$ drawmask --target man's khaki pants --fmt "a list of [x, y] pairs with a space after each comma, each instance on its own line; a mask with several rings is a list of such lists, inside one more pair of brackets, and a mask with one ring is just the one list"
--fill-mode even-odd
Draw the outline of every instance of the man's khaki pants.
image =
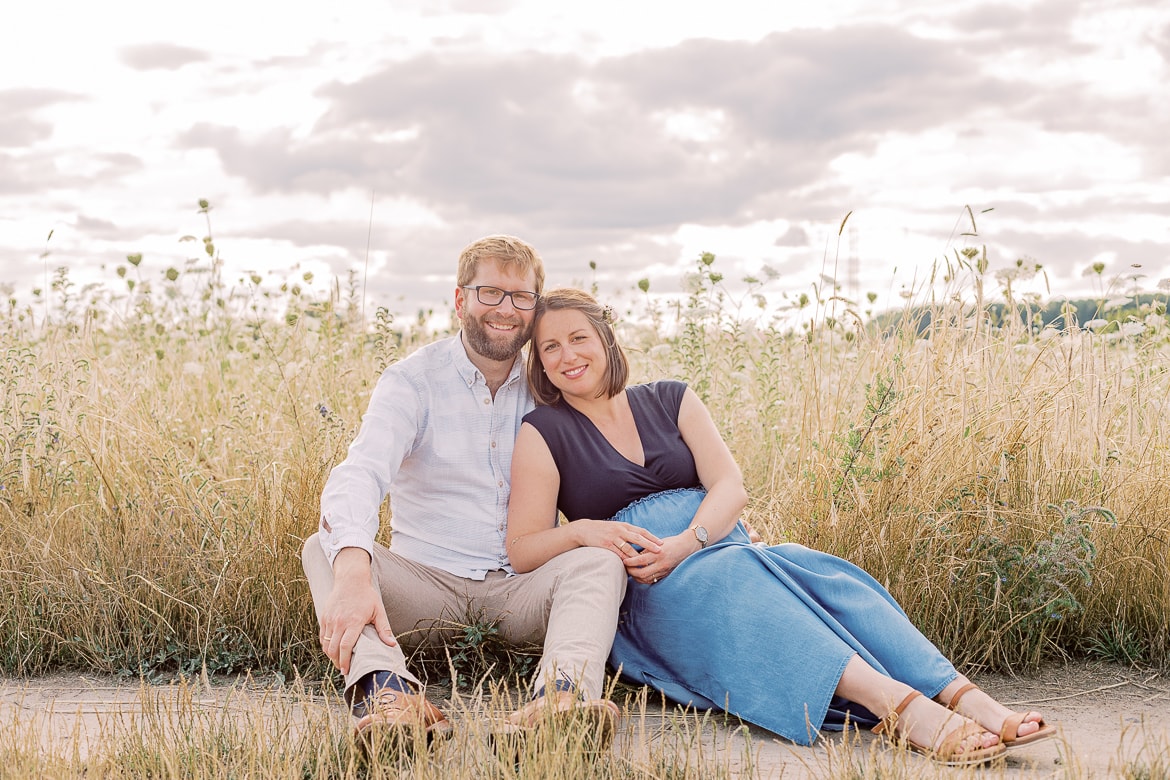
[[[618, 556], [606, 549], [583, 547], [563, 553], [532, 572], [510, 576], [501, 571], [489, 572], [484, 581], [468, 579], [406, 559], [376, 544], [371, 567], [375, 587], [380, 591], [393, 632], [400, 645], [392, 647], [383, 643], [371, 625], [367, 625], [356, 643], [345, 683], [347, 689], [367, 673], [385, 669], [419, 685], [418, 679], [408, 671], [402, 645], [410, 649], [426, 644], [440, 643], [470, 619], [495, 624], [504, 640], [519, 647], [543, 646], [543, 656], [532, 686], [536, 692], [549, 680], [571, 682], [582, 695], [595, 700], [603, 695], [605, 664], [613, 642], [619, 607], [626, 589], [626, 572]], [[306, 540], [301, 557], [318, 616], [333, 587], [333, 573], [316, 533]]]

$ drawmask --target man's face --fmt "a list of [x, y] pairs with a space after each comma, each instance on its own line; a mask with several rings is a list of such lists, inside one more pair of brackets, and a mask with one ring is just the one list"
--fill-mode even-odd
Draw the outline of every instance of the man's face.
[[[505, 296], [502, 302], [494, 307], [480, 304], [475, 290], [457, 287], [455, 296], [456, 312], [461, 322], [467, 345], [476, 353], [490, 360], [503, 362], [513, 360], [530, 337], [535, 311], [515, 309], [511, 296]], [[522, 276], [511, 270], [505, 273], [494, 260], [484, 260], [479, 265], [470, 287], [489, 286], [508, 291], [535, 291], [535, 273], [530, 271]]]

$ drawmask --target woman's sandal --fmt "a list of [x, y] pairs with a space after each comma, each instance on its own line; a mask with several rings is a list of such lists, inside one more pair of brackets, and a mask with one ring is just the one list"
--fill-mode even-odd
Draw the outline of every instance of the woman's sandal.
[[[1045, 722], [1042, 717], [1038, 724], [1039, 728], [1036, 732], [1022, 736], [1018, 736], [1019, 727], [1023, 724], [1028, 712], [1017, 712], [1007, 717], [999, 733], [1001, 743], [1007, 748], [1014, 748], [1048, 739], [1056, 734], [1056, 726]], [[975, 683], [968, 683], [960, 688], [953, 696], [946, 706], [950, 710], [958, 712], [958, 704], [963, 695], [970, 691], [979, 688]]]
[[875, 734], [886, 734], [887, 738], [896, 739], [906, 744], [910, 749], [946, 766], [971, 766], [983, 764], [1003, 755], [1006, 747], [1002, 744], [985, 747], [963, 749], [962, 742], [969, 737], [986, 732], [982, 727], [971, 721], [953, 731], [945, 737], [937, 748], [921, 745], [898, 733], [899, 718], [906, 707], [916, 698], [923, 695], [920, 691], [914, 691], [903, 699], [900, 704], [883, 718], [872, 730]]

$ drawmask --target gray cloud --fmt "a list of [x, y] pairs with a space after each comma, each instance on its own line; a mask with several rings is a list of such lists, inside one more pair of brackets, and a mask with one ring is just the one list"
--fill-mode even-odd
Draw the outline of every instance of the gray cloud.
[[80, 214], [75, 221], [75, 228], [80, 232], [90, 237], [106, 240], [124, 240], [138, 237], [136, 233], [130, 233], [120, 228], [113, 222]]
[[1083, 49], [1080, 45], [1074, 46], [1070, 36], [1072, 25], [1085, 4], [1074, 0], [1042, 0], [1032, 4], [1014, 4], [1002, 2], [990, 2], [960, 10], [956, 13], [941, 16], [938, 21], [962, 36], [959, 40], [960, 48], [967, 49], [967, 44], [977, 44], [977, 49], [986, 51], [989, 44], [993, 51], [1018, 47], [1055, 46], [1067, 55]]
[[917, 129], [959, 109], [972, 100], [988, 99], [1006, 87], [980, 74], [977, 62], [958, 55], [947, 43], [918, 39], [896, 28], [858, 27], [829, 31], [799, 31], [772, 34], [751, 45], [722, 41], [690, 41], [670, 49], [643, 53], [603, 64], [617, 84], [623, 82], [638, 104], [662, 108], [694, 106], [730, 111], [745, 140], [804, 145], [813, 149], [866, 138], [888, 130]]
[[[0, 194], [35, 194], [42, 195], [52, 191], [73, 188], [85, 189], [95, 185], [110, 186], [127, 176], [142, 170], [144, 166], [140, 158], [126, 153], [92, 153], [76, 150], [41, 150], [37, 149], [16, 154], [0, 151]], [[62, 167], [60, 160], [68, 154], [87, 157], [96, 164], [92, 173], [79, 174]]]
[[995, 259], [994, 267], [1010, 267], [1018, 257], [1030, 259], [1042, 265], [1048, 276], [1053, 294], [1059, 294], [1064, 290], [1087, 287], [1082, 273], [1101, 255], [1109, 253], [1116, 255], [1116, 260], [1108, 263], [1102, 277], [1110, 296], [1130, 291], [1125, 277], [1139, 273], [1150, 282], [1143, 287], [1150, 288], [1170, 269], [1170, 249], [1164, 244], [1148, 240], [1129, 240], [1112, 236], [1092, 235], [1078, 231], [1056, 234], [997, 229], [988, 254]]
[[376, 249], [388, 246], [393, 234], [387, 225], [377, 222], [371, 224], [365, 221], [339, 221], [291, 219], [287, 221], [259, 225], [245, 231], [236, 231], [237, 235], [254, 238], [286, 241], [297, 247], [325, 246], [338, 248], [356, 257], [363, 256], [368, 246]]
[[32, 88], [21, 89], [0, 90], [0, 148], [15, 148], [29, 146], [39, 141], [47, 139], [52, 133], [52, 126], [49, 122], [38, 119], [35, 114], [42, 109], [60, 103], [84, 99], [80, 95], [60, 90]]
[[45, 191], [47, 182], [57, 179], [58, 173], [51, 157], [39, 154], [16, 155], [0, 151], [0, 194], [25, 194]]
[[191, 63], [206, 61], [208, 56], [205, 52], [188, 47], [165, 43], [155, 43], [123, 47], [118, 54], [122, 62], [135, 70], [177, 70]]
[[1151, 44], [1160, 55], [1164, 64], [1170, 64], [1170, 24], [1166, 24], [1160, 28], [1150, 32], [1149, 37]]
[[809, 242], [809, 237], [806, 231], [796, 226], [790, 226], [784, 234], [778, 237], [775, 241], [775, 246], [782, 247], [798, 247], [807, 246]]

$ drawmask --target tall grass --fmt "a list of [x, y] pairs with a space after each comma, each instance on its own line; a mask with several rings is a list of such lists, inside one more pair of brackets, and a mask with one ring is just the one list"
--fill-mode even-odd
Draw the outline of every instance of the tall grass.
[[[751, 519], [769, 541], [796, 541], [852, 559], [886, 583], [923, 631], [960, 664], [991, 669], [1031, 669], [1046, 659], [1091, 655], [1166, 668], [1170, 645], [1164, 606], [1170, 602], [1170, 451], [1170, 345], [1163, 309], [1101, 333], [1075, 326], [1039, 331], [1021, 319], [992, 317], [984, 297], [986, 261], [972, 249], [942, 269], [952, 279], [948, 293], [909, 307], [901, 320], [878, 327], [848, 302], [804, 298], [803, 325], [791, 329], [745, 316], [775, 281], [752, 281], [746, 308], [726, 290], [713, 255], [698, 258], [688, 297], [676, 305], [646, 303], [623, 328], [640, 379], [675, 376], [689, 380], [710, 405], [748, 479]], [[342, 457], [381, 368], [437, 334], [400, 327], [385, 309], [364, 321], [354, 280], [323, 289], [311, 279], [269, 290], [258, 277], [225, 282], [214, 243], [207, 238], [204, 257], [181, 270], [156, 268], [132, 255], [110, 284], [76, 291], [63, 270], [32, 307], [8, 302], [0, 328], [0, 672], [24, 676], [71, 668], [152, 677], [252, 669], [311, 679], [331, 678], [316, 642], [315, 622], [299, 562], [300, 541], [316, 527], [318, 497], [330, 467]]]
[[1170, 598], [1170, 520], [1164, 510], [1170, 500], [1170, 362], [1170, 334], [1163, 301], [1100, 333], [1074, 325], [1040, 330], [1021, 317], [994, 317], [982, 293], [986, 258], [969, 249], [945, 269], [955, 288], [940, 303], [912, 306], [880, 329], [849, 310], [835, 318], [813, 309], [801, 329], [754, 328], [725, 315], [728, 308], [710, 257], [700, 258], [679, 336], [664, 341], [658, 331], [642, 332], [643, 376], [671, 375], [690, 379], [712, 409], [746, 474], [753, 497], [749, 516], [768, 540], [800, 542], [854, 560], [886, 583], [917, 624], [956, 661], [977, 668], [1021, 670], [1034, 668], [1046, 658], [1094, 655], [1128, 663], [1170, 665], [1170, 631], [1163, 617]]

